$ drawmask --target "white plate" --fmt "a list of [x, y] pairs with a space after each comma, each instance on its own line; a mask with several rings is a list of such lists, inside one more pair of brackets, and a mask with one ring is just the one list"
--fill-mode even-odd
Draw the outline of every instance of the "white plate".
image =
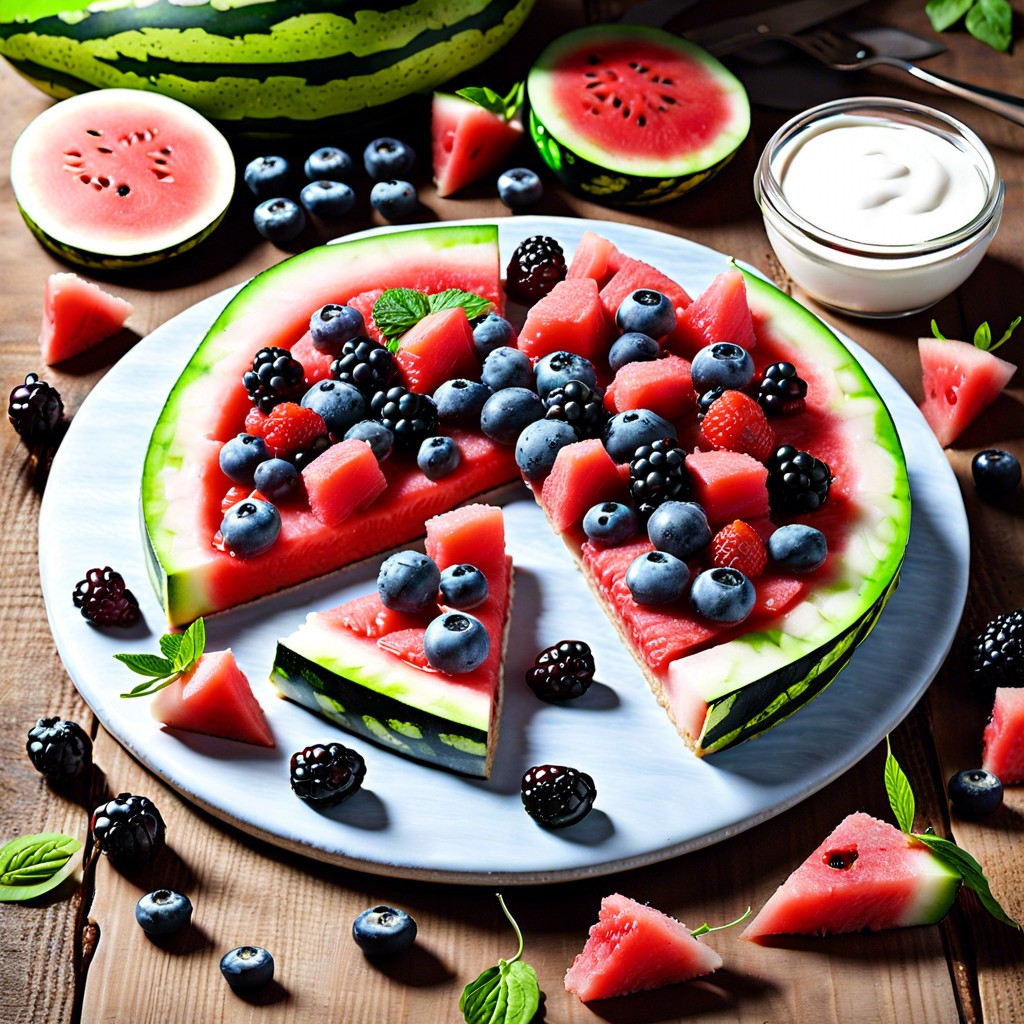
[[[761, 738], [702, 761], [688, 753], [525, 488], [509, 488], [505, 519], [517, 577], [500, 744], [491, 781], [469, 780], [413, 763], [358, 739], [281, 698], [268, 681], [277, 639], [290, 633], [310, 610], [326, 608], [372, 589], [373, 567], [361, 565], [208, 620], [208, 649], [232, 647], [265, 710], [278, 745], [274, 751], [161, 728], [149, 715], [148, 701], [118, 698], [137, 680], [110, 656], [122, 650], [155, 650], [164, 618], [147, 576], [138, 518], [139, 481], [149, 436], [167, 393], [230, 293], [220, 293], [180, 314], [142, 341], [101, 380], [78, 412], [54, 462], [40, 516], [41, 576], [50, 623], [62, 658], [77, 687], [103, 724], [138, 760], [195, 803], [250, 834], [321, 860], [385, 874], [455, 882], [502, 884], [560, 880], [613, 872], [706, 846], [761, 822], [807, 797], [853, 765], [908, 713], [932, 680], [952, 641], [967, 590], [968, 528], [958, 485], [939, 446], [909, 397], [879, 363], [848, 341], [891, 409], [909, 457], [914, 520], [900, 588], [850, 665], [821, 697]], [[726, 264], [726, 256], [679, 238], [623, 224], [515, 216], [499, 223], [504, 261], [521, 239], [536, 232], [556, 236], [570, 252], [588, 226], [611, 239], [625, 252], [654, 264], [696, 295]], [[293, 750], [332, 738], [354, 743], [368, 761], [365, 790], [328, 813], [318, 813], [294, 797], [289, 788], [288, 761]], [[536, 826], [520, 806], [519, 781], [524, 769], [539, 762], [575, 765], [594, 776], [598, 793], [595, 811], [574, 828], [553, 833]], [[584, 698], [568, 706], [550, 706], [535, 699], [522, 678], [536, 651], [565, 637], [586, 639], [595, 650], [600, 680]], [[108, 565], [120, 570], [140, 601], [146, 625], [127, 632], [92, 628], [72, 605], [72, 588], [90, 567]], [[929, 642], [918, 642], [925, 623]]]

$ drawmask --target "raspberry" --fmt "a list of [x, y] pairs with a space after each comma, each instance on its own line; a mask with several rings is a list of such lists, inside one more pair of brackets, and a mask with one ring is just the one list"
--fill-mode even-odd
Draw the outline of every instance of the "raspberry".
[[269, 416], [254, 405], [247, 413], [244, 426], [244, 432], [256, 437], [264, 437], [264, 433]]
[[755, 530], [748, 524], [740, 519], [722, 528], [714, 537], [710, 546], [711, 559], [713, 566], [723, 568], [733, 568], [741, 572], [749, 579], [754, 579], [762, 574], [767, 563], [767, 553], [765, 545]]
[[700, 431], [703, 441], [712, 448], [745, 453], [762, 462], [768, 461], [775, 449], [775, 434], [763, 410], [754, 399], [739, 391], [727, 390], [710, 407], [701, 424]]
[[263, 438], [276, 455], [298, 452], [311, 446], [316, 439], [328, 433], [325, 422], [319, 414], [294, 403], [285, 402], [274, 406], [264, 425]]

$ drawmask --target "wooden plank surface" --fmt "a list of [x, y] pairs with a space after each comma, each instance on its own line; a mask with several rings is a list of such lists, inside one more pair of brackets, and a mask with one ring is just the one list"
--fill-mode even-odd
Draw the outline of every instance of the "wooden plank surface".
[[[92, 718], [60, 665], [46, 623], [38, 579], [36, 525], [41, 480], [12, 431], [0, 431], [0, 556], [4, 574], [0, 595], [0, 836], [59, 829], [86, 838], [88, 810], [108, 794], [142, 791], [157, 801], [168, 823], [169, 847], [141, 878], [118, 875], [102, 857], [86, 872], [85, 884], [31, 906], [0, 904], [0, 1021], [7, 1023], [234, 1021], [448, 1022], [459, 1019], [458, 994], [481, 969], [514, 952], [514, 940], [489, 889], [425, 885], [326, 867], [243, 837], [186, 804], [129, 758]], [[595, 919], [601, 895], [618, 890], [695, 924], [730, 920], [749, 904], [757, 908], [842, 816], [857, 808], [890, 818], [881, 781], [883, 751], [878, 748], [842, 778], [794, 810], [706, 851], [610, 878], [505, 891], [527, 937], [526, 957], [538, 970], [549, 1022], [662, 1022], [706, 1017], [727, 1022], [1018, 1021], [1024, 1013], [1024, 949], [1020, 936], [990, 921], [971, 900], [962, 900], [943, 926], [753, 947], [727, 931], [706, 939], [724, 956], [727, 967], [706, 981], [585, 1007], [562, 990], [561, 978]], [[974, 450], [995, 444], [1024, 456], [1021, 390], [1015, 386], [963, 438], [949, 456], [961, 482], [972, 530], [972, 586], [958, 643], [927, 697], [893, 738], [919, 796], [919, 828], [929, 821], [977, 854], [1009, 912], [1024, 918], [1024, 791], [1012, 789], [1000, 814], [976, 826], [948, 820], [943, 781], [958, 768], [978, 763], [978, 738], [989, 708], [970, 686], [965, 644], [988, 616], [1024, 604], [1024, 499], [996, 506], [979, 502], [970, 483], [969, 460]], [[865, 91], [903, 95], [942, 107], [967, 120], [989, 143], [1007, 183], [1007, 211], [988, 258], [966, 287], [925, 315], [874, 324], [827, 317], [884, 362], [916, 399], [921, 395], [915, 340], [934, 314], [949, 335], [988, 319], [1000, 326], [1021, 310], [1024, 281], [1024, 130], [884, 72], [860, 79]], [[247, 224], [249, 201], [241, 193], [228, 223], [202, 250], [173, 264], [102, 279], [137, 306], [127, 333], [90, 358], [45, 374], [61, 391], [71, 415], [120, 351], [193, 302], [278, 261], [281, 251], [257, 240]], [[691, 197], [651, 213], [621, 212], [590, 204], [550, 187], [539, 211], [632, 222], [684, 235], [753, 263], [788, 284], [771, 254], [749, 187], [762, 144], [786, 114], [757, 108], [751, 134], [730, 167]], [[7, 176], [9, 149], [17, 132], [50, 101], [0, 66], [0, 290], [0, 380], [6, 393], [39, 362], [36, 340], [45, 275], [67, 269], [37, 246], [20, 223]], [[24, 733], [44, 713], [74, 717], [96, 734], [96, 771], [87, 792], [55, 793], [34, 772], [24, 754]], [[419, 922], [420, 938], [410, 957], [375, 967], [357, 952], [348, 933], [355, 914], [378, 901], [406, 907]], [[137, 896], [159, 884], [182, 888], [197, 906], [194, 929], [162, 947], [147, 940], [132, 918]], [[992, 55], [961, 32], [929, 66], [994, 88], [1024, 90], [1020, 58]], [[251, 1003], [233, 996], [218, 976], [219, 955], [243, 941], [266, 945], [278, 960], [278, 985]], [[543, 6], [494, 72], [500, 85], [561, 27], [582, 19], [579, 5], [566, 1]], [[458, 200], [439, 200], [424, 186], [425, 203], [438, 218], [506, 215], [487, 184]], [[870, 3], [870, 14], [923, 34], [931, 32], [918, 0]], [[365, 213], [351, 223], [354, 230], [374, 223]]]

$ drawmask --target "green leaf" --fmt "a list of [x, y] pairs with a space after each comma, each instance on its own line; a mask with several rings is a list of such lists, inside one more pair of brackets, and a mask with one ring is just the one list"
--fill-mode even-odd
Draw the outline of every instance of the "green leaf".
[[506, 120], [510, 120], [517, 112], [522, 105], [525, 95], [525, 81], [521, 80], [513, 85], [510, 91], [504, 98]]
[[182, 635], [166, 634], [161, 637], [159, 643], [161, 650], [166, 657], [148, 654], [122, 653], [113, 655], [135, 673], [149, 677], [146, 681], [119, 695], [124, 698], [131, 698], [151, 695], [180, 678], [183, 673], [189, 671], [201, 656], [205, 647], [206, 636], [204, 620], [199, 616]]
[[71, 836], [50, 833], [29, 835], [16, 838], [0, 847], [0, 902], [20, 902], [42, 895], [58, 886], [74, 869], [77, 863], [71, 859], [82, 849], [82, 844]]
[[1012, 336], [1015, 330], [1022, 322], [1022, 318], [1019, 314], [1008, 326], [1000, 338], [990, 346], [989, 351], [993, 351], [1009, 340]]
[[492, 303], [489, 299], [455, 288], [451, 288], [439, 293], [428, 295], [429, 312], [435, 312], [460, 306], [464, 308], [468, 319], [473, 320], [490, 310]]
[[941, 332], [939, 328], [935, 319], [931, 319], [931, 329], [934, 337], [940, 340], [948, 340]]
[[160, 648], [165, 657], [173, 661], [176, 658], [181, 645], [182, 639], [181, 634], [165, 634], [160, 637], [159, 644]]
[[972, 6], [975, 0], [928, 0], [925, 11], [935, 31], [940, 32], [945, 31], [965, 15]]
[[119, 695], [123, 698], [131, 698], [149, 696], [168, 686], [182, 677], [182, 673], [178, 672], [174, 672], [166, 676], [152, 678], [138, 685], [129, 691]]
[[181, 637], [178, 653], [175, 659], [174, 670], [181, 672], [187, 672], [201, 656], [205, 647], [205, 626], [203, 618], [199, 617], [192, 623]]
[[973, 340], [974, 346], [984, 351], [989, 351], [992, 341], [991, 329], [987, 321], [979, 325], [975, 332]]
[[885, 785], [890, 804], [899, 826], [904, 833], [910, 834], [913, 828], [916, 807], [914, 795], [908, 779], [892, 753], [890, 743], [887, 735], [887, 754], [884, 772]]
[[150, 654], [120, 653], [113, 656], [127, 666], [131, 671], [141, 675], [162, 677], [176, 670], [174, 662], [162, 657]]
[[385, 290], [373, 305], [372, 319], [389, 344], [412, 327], [431, 311], [427, 296], [413, 289], [400, 288]]
[[521, 81], [515, 84], [507, 95], [503, 97], [488, 87], [469, 87], [457, 90], [456, 95], [473, 103], [492, 113], [497, 115], [505, 120], [511, 120], [522, 104], [525, 90], [525, 82]]
[[971, 35], [998, 51], [1004, 52], [1008, 50], [1012, 41], [1012, 9], [1007, 0], [977, 0], [967, 13], [965, 25]]
[[988, 881], [980, 865], [975, 858], [952, 842], [942, 837], [927, 832], [923, 834], [914, 833], [912, 837], [925, 845], [948, 864], [960, 873], [965, 885], [976, 893], [981, 903], [990, 914], [1002, 923], [1019, 930], [1021, 926], [1008, 915], [991, 893]]

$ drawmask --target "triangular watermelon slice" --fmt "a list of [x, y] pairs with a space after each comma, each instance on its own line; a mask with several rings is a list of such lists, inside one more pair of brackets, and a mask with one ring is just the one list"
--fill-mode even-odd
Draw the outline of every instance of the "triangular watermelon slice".
[[598, 922], [591, 927], [586, 944], [569, 969], [564, 980], [566, 990], [575, 994], [584, 1002], [614, 997], [673, 984], [712, 973], [724, 963], [718, 954], [695, 938], [686, 926], [658, 910], [619, 894], [613, 894], [602, 899]]
[[83, 352], [118, 333], [134, 310], [131, 303], [110, 293], [72, 273], [57, 273], [49, 275], [44, 294], [44, 310], [39, 340], [44, 361], [50, 365], [61, 362]]
[[924, 846], [895, 827], [860, 811], [848, 816], [787, 880], [779, 887], [741, 936], [756, 941], [777, 934], [830, 934], [934, 923], [945, 917], [962, 884], [959, 872]]
[[732, 342], [750, 350], [756, 345], [756, 339], [743, 274], [737, 269], [733, 268], [719, 274], [704, 292], [679, 315], [676, 328], [667, 342], [669, 349], [691, 360], [702, 347], [722, 341]]
[[984, 730], [982, 763], [984, 768], [994, 774], [1005, 784], [1014, 784], [1024, 782], [1024, 687], [1001, 687], [996, 689], [991, 719]]

